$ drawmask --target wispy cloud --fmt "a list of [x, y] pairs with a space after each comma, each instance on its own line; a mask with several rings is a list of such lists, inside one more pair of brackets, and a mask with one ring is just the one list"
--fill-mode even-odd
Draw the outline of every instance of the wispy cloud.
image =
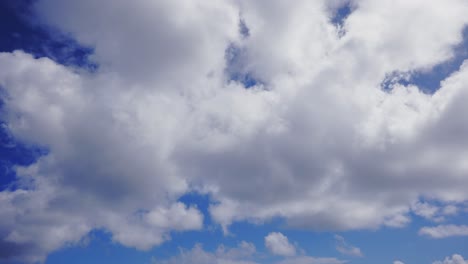
[[343, 237], [338, 235], [336, 235], [334, 236], [336, 243], [336, 249], [341, 253], [347, 255], [358, 257], [362, 257], [363, 255], [360, 248], [354, 246], [347, 243]]

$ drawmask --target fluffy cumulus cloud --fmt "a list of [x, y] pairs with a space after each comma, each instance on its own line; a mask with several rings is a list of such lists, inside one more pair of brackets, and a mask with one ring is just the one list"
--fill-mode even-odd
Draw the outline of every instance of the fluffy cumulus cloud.
[[3, 258], [21, 251], [21, 256], [33, 261], [42, 259], [45, 253], [69, 243], [77, 242], [93, 228], [102, 228], [112, 232], [114, 241], [140, 249], [148, 249], [168, 239], [168, 230], [192, 230], [202, 228], [203, 216], [197, 209], [177, 202], [176, 197], [188, 189], [186, 180], [175, 175], [169, 166], [162, 166], [166, 159], [161, 152], [156, 153], [154, 145], [145, 142], [144, 136], [137, 137], [129, 136], [135, 127], [125, 121], [125, 110], [110, 109], [116, 107], [115, 102], [126, 97], [121, 94], [110, 100], [104, 98], [113, 93], [95, 90], [96, 93], [105, 92], [96, 97], [84, 91], [91, 87], [87, 82], [101, 82], [97, 80], [86, 80], [75, 73], [47, 59], [36, 60], [31, 56], [22, 52], [0, 55], [0, 68], [5, 69], [1, 74], [1, 85], [7, 89], [6, 112], [9, 128], [19, 139], [44, 145], [50, 152], [28, 168], [17, 168], [19, 190], [0, 192], [3, 211], [0, 229], [3, 241], [8, 245], [6, 252], [2, 252]]
[[437, 261], [432, 263], [435, 264], [464, 264], [468, 263], [468, 260], [464, 260], [464, 259], [461, 255], [457, 254], [455, 254], [451, 257], [447, 257], [442, 261]]
[[[92, 1], [39, 0], [35, 2], [35, 11], [41, 22], [73, 37], [80, 43], [94, 48], [92, 58], [100, 67], [94, 72], [85, 72], [19, 51], [0, 54], [0, 83], [3, 106], [1, 115], [12, 135], [19, 140], [48, 149], [46, 154], [29, 167], [17, 167], [17, 188], [0, 192], [0, 257], [36, 261], [64, 245], [78, 243], [92, 229], [106, 229], [117, 243], [144, 250], [170, 239], [170, 231], [202, 229], [203, 216], [197, 208], [180, 203], [178, 199], [188, 191], [210, 195], [212, 203], [209, 210], [212, 218], [226, 230], [234, 221], [254, 221], [258, 223], [277, 217], [284, 219], [290, 226], [317, 230], [375, 229], [381, 226], [401, 227], [411, 221], [411, 212], [429, 218], [452, 215], [457, 211], [456, 204], [468, 200], [468, 123], [464, 117], [468, 95], [468, 62], [442, 81], [438, 90], [430, 95], [414, 84], [401, 84], [391, 78], [429, 71], [436, 65], [448, 61], [455, 56], [453, 48], [462, 40], [462, 31], [468, 22], [468, 3], [464, 0], [431, 1], [423, 0], [352, 0], [353, 11], [338, 29], [331, 21], [335, 11], [345, 1], [262, 1], [258, 0]], [[438, 210], [417, 202], [421, 199], [452, 207]], [[297, 263], [334, 263], [297, 256]], [[250, 88], [238, 80], [255, 79]], [[201, 250], [196, 248], [184, 254], [194, 254]]]
[[[265, 83], [265, 92], [276, 96], [275, 107], [265, 111], [271, 116], [267, 127], [247, 139], [240, 140], [236, 149], [228, 148], [212, 153], [204, 148], [183, 152], [184, 161], [189, 159], [188, 170], [201, 176], [215, 175], [216, 196], [221, 202], [211, 208], [212, 215], [225, 226], [242, 219], [262, 220], [277, 216], [285, 218], [290, 225], [303, 228], [334, 230], [373, 228], [383, 225], [399, 227], [410, 222], [409, 211], [420, 196], [443, 201], [462, 201], [467, 198], [463, 192], [466, 154], [461, 131], [467, 127], [455, 109], [463, 106], [459, 98], [465, 96], [466, 70], [464, 66], [441, 84], [441, 88], [434, 94], [424, 93], [414, 85], [393, 84], [390, 91], [382, 91], [381, 83], [393, 72], [423, 72], [452, 56], [451, 47], [459, 42], [467, 19], [458, 11], [467, 9], [466, 1], [454, 1], [422, 7], [423, 2], [394, 1], [390, 2], [355, 1], [356, 8], [344, 23], [346, 34], [340, 38], [329, 21], [330, 14], [323, 11], [324, 3], [304, 1], [291, 6], [282, 1], [274, 1], [266, 8], [256, 1], [242, 4], [243, 16], [250, 29], [250, 36], [241, 43], [247, 61], [245, 67]], [[427, 23], [434, 24], [428, 32], [419, 30]], [[215, 160], [219, 166], [209, 166]], [[435, 41], [426, 46], [427, 39]]]
[[288, 238], [281, 233], [277, 232], [272, 232], [265, 237], [265, 245], [268, 250], [272, 253], [276, 255], [287, 256], [292, 256], [296, 255], [296, 247], [289, 242]]

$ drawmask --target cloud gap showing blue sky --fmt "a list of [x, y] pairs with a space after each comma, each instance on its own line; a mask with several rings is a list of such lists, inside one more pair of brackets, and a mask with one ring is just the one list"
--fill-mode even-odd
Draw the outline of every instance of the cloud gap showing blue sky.
[[345, 27], [345, 22], [348, 17], [353, 11], [353, 3], [351, 2], [345, 2], [341, 4], [332, 12], [334, 12], [331, 18], [331, 23], [337, 28], [339, 36], [343, 36], [346, 32]]
[[461, 65], [468, 57], [468, 27], [465, 27], [462, 33], [462, 41], [453, 47], [453, 57], [448, 60], [434, 66], [429, 69], [421, 70], [417, 70], [413, 72], [405, 73], [394, 73], [389, 75], [382, 84], [383, 88], [387, 90], [391, 89], [391, 86], [395, 84], [408, 85], [417, 85], [423, 92], [431, 94], [435, 93], [440, 88], [441, 82], [455, 72], [459, 70]]

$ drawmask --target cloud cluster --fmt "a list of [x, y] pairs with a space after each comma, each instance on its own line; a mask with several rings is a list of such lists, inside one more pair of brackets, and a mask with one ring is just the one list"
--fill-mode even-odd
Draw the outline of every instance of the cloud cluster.
[[[415, 205], [422, 198], [453, 204], [468, 200], [468, 147], [468, 123], [464, 117], [468, 95], [468, 62], [445, 79], [433, 94], [423, 93], [416, 85], [393, 83], [384, 90], [381, 84], [396, 73], [408, 74], [429, 71], [433, 66], [454, 58], [453, 47], [462, 40], [461, 32], [468, 22], [468, 3], [463, 0], [434, 1], [352, 0], [353, 11], [343, 23], [344, 35], [330, 22], [334, 11], [343, 1], [260, 1], [226, 0], [211, 2], [201, 0], [147, 1], [80, 1], [40, 0], [35, 3], [37, 14], [43, 21], [72, 36], [79, 42], [94, 47], [93, 58], [100, 67], [95, 73], [84, 73], [44, 58], [36, 59], [20, 51], [0, 54], [0, 85], [4, 90], [2, 116], [12, 134], [19, 140], [47, 148], [48, 154], [29, 167], [17, 168], [19, 189], [0, 192], [0, 249], [0, 257], [41, 260], [50, 252], [70, 243], [77, 243], [92, 229], [101, 228], [109, 231], [116, 242], [140, 249], [148, 249], [170, 238], [170, 230], [192, 230], [202, 228], [203, 216], [197, 209], [177, 202], [183, 194], [194, 191], [211, 195], [210, 214], [226, 231], [231, 223], [244, 220], [260, 222], [276, 217], [284, 218], [290, 226], [320, 230], [374, 229], [382, 226], [401, 227], [411, 221], [411, 211], [426, 217], [438, 216], [427, 208]], [[227, 50], [238, 49], [239, 74], [247, 74], [259, 82], [247, 90], [243, 83], [233, 80]], [[248, 36], [238, 30], [242, 23], [248, 30]]]

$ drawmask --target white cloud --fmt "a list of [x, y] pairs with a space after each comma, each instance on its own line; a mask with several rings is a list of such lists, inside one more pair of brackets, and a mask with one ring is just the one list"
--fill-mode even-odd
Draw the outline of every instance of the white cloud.
[[[427, 68], [450, 55], [450, 46], [446, 40], [459, 41], [460, 31], [465, 22], [459, 24], [435, 8], [429, 7], [420, 14], [413, 6], [419, 4], [403, 1], [374, 4], [369, 1], [360, 1], [356, 10], [348, 19], [347, 34], [342, 40], [334, 40], [320, 14], [307, 21], [314, 25], [298, 27], [288, 15], [291, 8], [299, 21], [302, 14], [309, 14], [313, 8], [309, 2], [296, 9], [275, 2], [266, 10], [257, 10], [259, 3], [246, 3], [245, 21], [252, 29], [252, 38], [244, 43], [251, 54], [253, 64], [269, 65], [258, 69], [260, 77], [274, 75], [269, 89], [280, 95], [282, 128], [275, 134], [264, 133], [245, 144], [239, 153], [232, 149], [210, 154], [200, 149], [193, 163], [200, 176], [212, 174], [203, 170], [212, 158], [227, 168], [224, 179], [216, 179], [220, 184], [218, 205], [212, 206], [211, 213], [226, 227], [231, 221], [266, 219], [276, 216], [285, 217], [290, 225], [317, 229], [336, 229], [375, 228], [381, 225], [403, 226], [409, 222], [410, 205], [417, 201], [420, 196], [433, 196], [445, 200], [465, 200], [461, 189], [454, 185], [446, 186], [448, 182], [456, 182], [466, 153], [461, 149], [455, 151], [454, 146], [441, 137], [442, 122], [456, 117], [456, 113], [451, 114], [445, 107], [453, 97], [448, 91], [463, 93], [466, 70], [462, 70], [435, 95], [422, 94], [415, 86], [395, 86], [391, 93], [382, 92], [379, 85], [386, 73], [413, 67]], [[431, 13], [440, 18], [438, 26], [451, 28], [453, 35], [425, 50], [430, 56], [415, 57], [423, 44], [413, 38], [417, 35], [423, 40], [431, 38], [422, 35], [440, 34], [432, 30], [420, 34], [397, 29], [388, 34], [397, 19], [399, 29], [415, 20], [433, 22]], [[398, 9], [397, 14], [405, 13], [410, 22], [402, 18], [384, 18], [387, 8]], [[387, 29], [368, 28], [376, 24], [366, 22], [367, 15], [379, 20]], [[464, 19], [455, 7], [455, 3], [460, 4], [459, 8], [466, 8], [466, 4], [456, 1], [448, 8], [457, 14], [455, 20]], [[273, 33], [264, 28], [276, 23], [287, 25], [284, 33], [281, 26]], [[316, 43], [315, 39], [323, 39], [323, 43], [309, 45], [310, 50], [293, 47], [302, 43]], [[276, 46], [265, 48], [266, 39], [275, 39]], [[247, 153], [252, 153], [251, 159], [235, 162]], [[253, 172], [259, 180], [252, 183], [248, 172]], [[422, 183], [423, 177], [440, 183]], [[454, 176], [450, 179], [437, 177], [446, 173]], [[363, 35], [366, 31], [375, 34], [375, 39]], [[239, 175], [245, 175], [245, 179], [234, 181]], [[371, 51], [358, 49], [368, 46], [372, 46]], [[328, 54], [327, 59], [321, 59], [319, 54]], [[241, 182], [249, 182], [249, 186], [243, 186]], [[453, 156], [453, 160], [444, 155]], [[288, 70], [280, 69], [289, 66]]]
[[[169, 239], [169, 230], [190, 230], [202, 228], [202, 214], [195, 208], [177, 203], [179, 197], [190, 191], [209, 193], [214, 202], [210, 207], [211, 216], [226, 229], [234, 221], [264, 221], [277, 217], [284, 218], [288, 225], [316, 230], [374, 229], [381, 226], [402, 227], [411, 221], [411, 213], [421, 197], [446, 204], [468, 201], [467, 156], [468, 124], [462, 114], [466, 112], [468, 73], [467, 63], [441, 83], [441, 88], [433, 94], [424, 93], [414, 85], [394, 85], [391, 91], [382, 91], [381, 84], [390, 73], [428, 71], [436, 64], [451, 59], [453, 46], [461, 42], [461, 32], [468, 22], [468, 3], [463, 0], [433, 1], [353, 1], [355, 9], [344, 23], [346, 34], [341, 37], [329, 20], [331, 10], [343, 2], [313, 1], [247, 1], [121, 1], [77, 1], [39, 0], [35, 6], [44, 21], [95, 48], [94, 60], [101, 66], [96, 73], [82, 73], [45, 59], [36, 59], [22, 52], [0, 53], [0, 85], [5, 91], [2, 117], [13, 135], [20, 140], [47, 147], [49, 153], [30, 167], [18, 169], [22, 190], [0, 192], [0, 240], [3, 258], [43, 259], [48, 253], [70, 243], [76, 243], [92, 229], [101, 228], [108, 230], [116, 242], [145, 250]], [[232, 44], [242, 50], [242, 69], [264, 83], [246, 90], [241, 83], [227, 81], [225, 52]], [[240, 12], [251, 36], [243, 39], [238, 31]], [[429, 217], [438, 215], [419, 207], [418, 214]], [[447, 208], [439, 211], [448, 216], [457, 210]]]
[[432, 263], [435, 264], [467, 264], [468, 262], [468, 260], [464, 260], [464, 259], [461, 255], [455, 254], [451, 257], [447, 257], [442, 261], [436, 261]]
[[394, 264], [405, 264], [401, 261], [397, 260], [392, 263]]
[[430, 227], [424, 227], [419, 230], [419, 234], [427, 236], [438, 239], [456, 236], [468, 236], [468, 226], [462, 225], [438, 225], [440, 226]]
[[347, 255], [358, 257], [362, 257], [363, 255], [360, 248], [354, 246], [347, 243], [343, 237], [335, 234], [336, 248], [340, 253]]
[[296, 255], [296, 250], [295, 246], [290, 243], [287, 237], [282, 234], [282, 233], [277, 232], [273, 232], [268, 234], [265, 238], [265, 245], [271, 253], [276, 254], [274, 255], [288, 256], [292, 256]]
[[[7, 252], [0, 255], [31, 261], [43, 260], [46, 254], [67, 244], [76, 243], [93, 229], [100, 228], [110, 231], [113, 240], [122, 244], [140, 249], [148, 249], [169, 239], [168, 232], [172, 230], [187, 230], [202, 229], [203, 216], [197, 209], [177, 203], [176, 199], [188, 189], [186, 180], [174, 174], [161, 149], [164, 145], [158, 144], [160, 150], [156, 151], [153, 143], [147, 142], [148, 136], [163, 137], [168, 131], [151, 131], [149, 123], [145, 134], [128, 137], [134, 132], [136, 119], [127, 119], [128, 112], [145, 114], [138, 109], [145, 104], [143, 100], [131, 110], [119, 108], [128, 99], [129, 94], [114, 94], [112, 102], [97, 95], [107, 89], [115, 89], [108, 82], [106, 86], [100, 86], [101, 91], [84, 92], [93, 82], [96, 88], [102, 80], [89, 80], [47, 59], [36, 60], [21, 52], [0, 54], [0, 67], [5, 69], [0, 75], [1, 85], [8, 88], [7, 110], [9, 115], [8, 128], [20, 139], [41, 144], [49, 148], [49, 154], [27, 168], [17, 167], [20, 190], [0, 192], [2, 208], [11, 208], [1, 212], [0, 233]], [[157, 114], [150, 115], [157, 120]]]

